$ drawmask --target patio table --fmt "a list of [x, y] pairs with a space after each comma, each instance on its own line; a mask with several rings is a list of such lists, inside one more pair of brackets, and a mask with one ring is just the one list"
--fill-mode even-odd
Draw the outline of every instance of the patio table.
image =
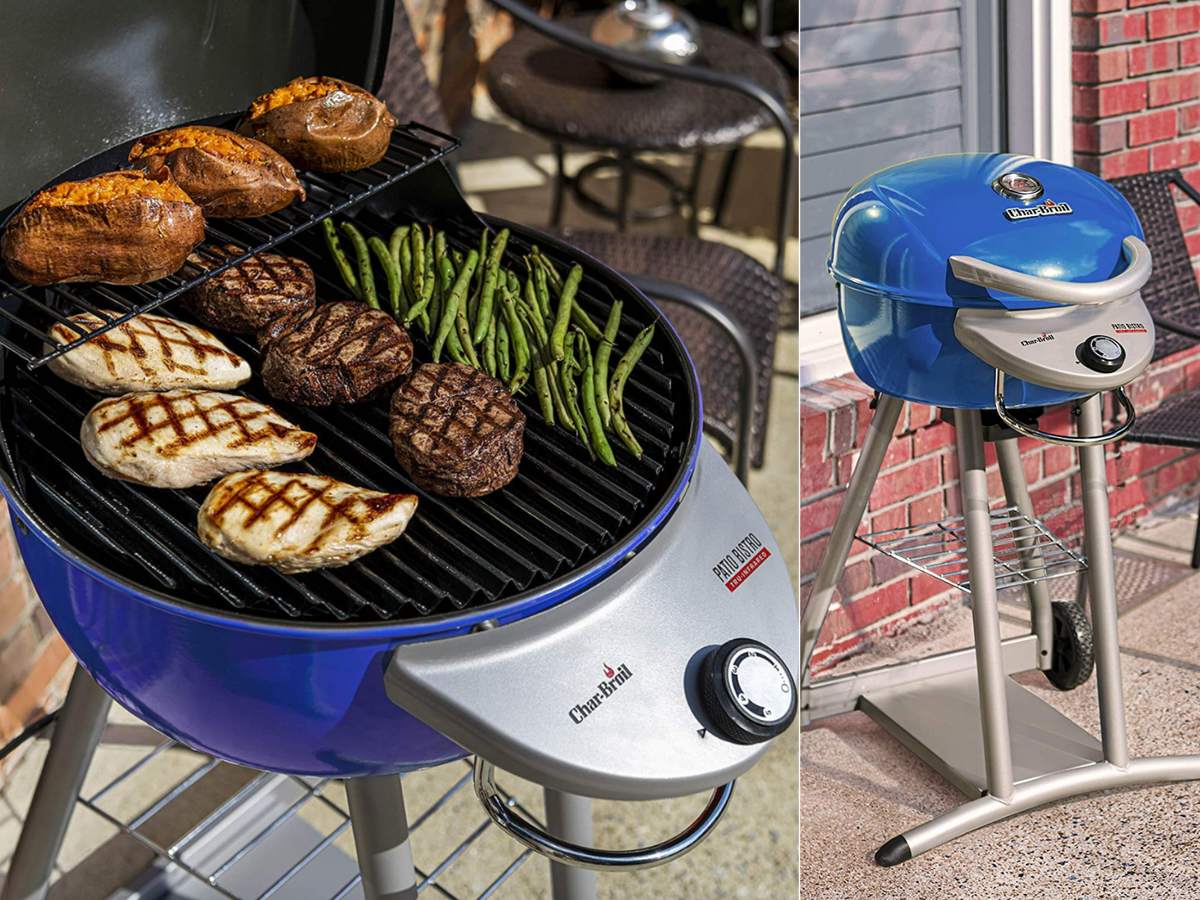
[[[669, 78], [650, 85], [636, 83], [616, 73], [603, 62], [523, 28], [498, 51], [487, 66], [486, 85], [498, 108], [526, 127], [552, 141], [556, 163], [551, 224], [560, 226], [565, 189], [569, 187], [580, 204], [595, 214], [616, 220], [619, 231], [632, 222], [658, 218], [689, 207], [692, 232], [696, 230], [696, 197], [705, 149], [734, 148], [754, 133], [775, 124], [763, 106], [743, 95], [702, 84]], [[747, 78], [779, 97], [787, 97], [787, 78], [781, 66], [765, 48], [726, 29], [702, 23], [700, 65]], [[662, 168], [636, 158], [639, 152], [690, 151], [696, 154], [688, 184], [680, 184]], [[636, 171], [667, 187], [669, 202], [650, 209], [629, 209], [631, 180]], [[615, 208], [598, 200], [585, 187], [586, 179], [609, 166], [619, 169], [618, 199]], [[616, 157], [596, 159], [568, 178], [564, 168], [564, 146], [569, 143], [616, 151]], [[588, 33], [595, 14], [561, 19], [557, 24]]]

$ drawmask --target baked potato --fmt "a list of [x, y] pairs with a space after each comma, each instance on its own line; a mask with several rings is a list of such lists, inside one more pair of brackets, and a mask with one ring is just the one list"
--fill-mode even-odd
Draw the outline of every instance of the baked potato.
[[64, 282], [104, 282], [114, 284], [137, 284], [164, 277], [180, 268], [193, 248], [205, 237], [202, 209], [175, 183], [165, 168], [154, 176], [141, 171], [117, 171], [74, 182], [65, 182], [40, 192], [11, 220], [0, 241], [0, 254], [14, 275], [34, 285], [44, 286]]
[[298, 169], [319, 172], [346, 172], [364, 168], [380, 160], [388, 149], [391, 133], [397, 122], [383, 102], [361, 87], [331, 77], [316, 76], [296, 79], [258, 98], [248, 109], [239, 125], [239, 132], [263, 142], [277, 151]]
[[168, 168], [176, 183], [200, 206], [206, 218], [237, 218], [263, 216], [285, 207], [297, 198], [305, 200], [305, 191], [292, 165], [267, 145], [229, 130], [204, 126], [185, 126], [155, 133], [142, 138], [135, 143], [129, 154], [130, 164], [153, 174]]

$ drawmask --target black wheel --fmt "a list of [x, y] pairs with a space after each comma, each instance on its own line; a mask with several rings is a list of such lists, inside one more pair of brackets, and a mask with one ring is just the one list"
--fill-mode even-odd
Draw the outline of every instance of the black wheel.
[[1063, 691], [1072, 690], [1086, 682], [1092, 673], [1094, 665], [1093, 637], [1091, 624], [1083, 608], [1073, 601], [1059, 601], [1052, 603], [1053, 621], [1053, 667], [1044, 673], [1052, 685]]

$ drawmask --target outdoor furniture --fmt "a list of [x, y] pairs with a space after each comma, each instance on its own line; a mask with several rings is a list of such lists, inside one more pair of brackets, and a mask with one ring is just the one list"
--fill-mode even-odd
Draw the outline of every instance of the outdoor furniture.
[[[1153, 258], [1153, 274], [1141, 292], [1156, 327], [1155, 360], [1161, 359], [1200, 341], [1200, 293], [1185, 239], [1178, 219], [1171, 185], [1175, 185], [1195, 203], [1200, 204], [1200, 193], [1187, 182], [1177, 169], [1115, 179], [1113, 186], [1122, 193], [1137, 213]], [[1156, 411], [1139, 417], [1128, 438], [1142, 443], [1200, 449], [1200, 391], [1190, 390], [1162, 404]], [[1200, 568], [1200, 530], [1198, 526], [1192, 554], [1192, 568]]]
[[[601, 59], [594, 58], [531, 28], [520, 30], [498, 50], [487, 66], [486, 81], [491, 98], [507, 115], [550, 140], [557, 160], [550, 224], [560, 227], [565, 193], [569, 188], [579, 204], [593, 214], [616, 220], [618, 230], [625, 230], [629, 223], [658, 218], [686, 208], [692, 234], [696, 234], [697, 193], [706, 149], [735, 149], [743, 140], [774, 123], [771, 114], [755, 101], [709, 85], [669, 77], [653, 85], [637, 84], [614, 73]], [[726, 29], [701, 24], [702, 50], [700, 65], [748, 79], [780, 98], [787, 96], [788, 84], [784, 71], [767, 49]], [[638, 153], [694, 151], [695, 158], [688, 184], [679, 184], [667, 171], [637, 158]], [[669, 202], [646, 210], [629, 208], [632, 177], [637, 172], [667, 187]], [[616, 158], [601, 157], [569, 177], [563, 168], [566, 143], [616, 151]], [[598, 200], [586, 186], [590, 177], [607, 168], [618, 168], [620, 179], [615, 207]], [[561, 19], [555, 24], [585, 37], [595, 15]]]

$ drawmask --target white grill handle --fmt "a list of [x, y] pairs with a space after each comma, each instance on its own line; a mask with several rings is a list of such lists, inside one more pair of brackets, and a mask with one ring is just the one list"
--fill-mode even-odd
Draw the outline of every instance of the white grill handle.
[[967, 256], [952, 255], [949, 260], [953, 275], [961, 281], [1027, 298], [1068, 305], [1095, 305], [1114, 301], [1127, 297], [1140, 290], [1149, 279], [1153, 267], [1150, 250], [1141, 239], [1131, 235], [1122, 240], [1123, 254], [1128, 262], [1127, 267], [1119, 274], [1105, 281], [1088, 283], [1064, 281], [1027, 274]]

